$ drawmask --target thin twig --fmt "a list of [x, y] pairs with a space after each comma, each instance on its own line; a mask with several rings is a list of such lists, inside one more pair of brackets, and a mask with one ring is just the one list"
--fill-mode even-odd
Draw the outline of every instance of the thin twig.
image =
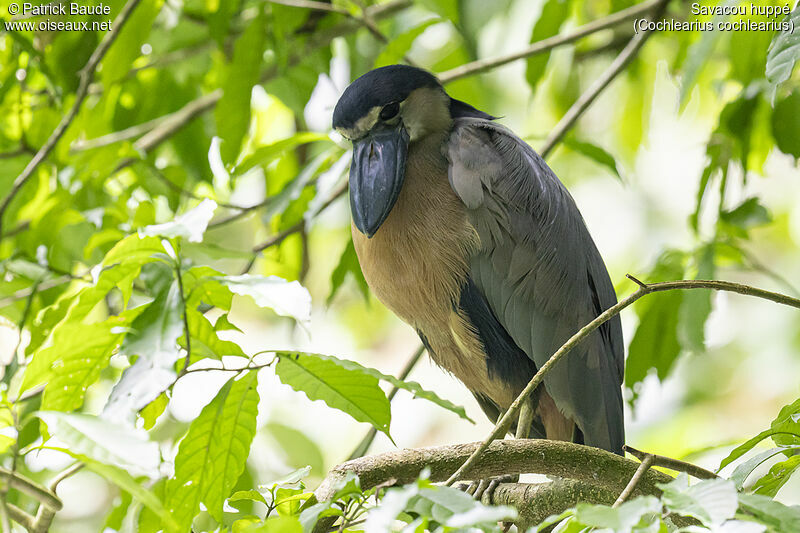
[[[196, 200], [202, 200], [209, 197], [197, 194], [180, 186], [173, 182], [156, 166], [145, 161], [142, 161], [146, 166], [150, 172], [154, 174], [157, 178], [170, 188], [180, 194]], [[253, 209], [256, 206], [241, 206], [224, 202], [214, 199], [218, 206], [225, 208], [245, 211]]]
[[[300, 220], [295, 224], [285, 229], [264, 242], [253, 247], [252, 252], [256, 254], [268, 248], [279, 244], [289, 236], [302, 230], [305, 225], [305, 220]], [[322, 204], [316, 214], [318, 214], [323, 211], [346, 192], [348, 188], [348, 184], [346, 180], [342, 185], [332, 192], [330, 197]]]
[[346, 9], [327, 3], [311, 0], [267, 0], [269, 3], [293, 7], [309, 9], [319, 11], [342, 14], [350, 17], [350, 12]]
[[181, 301], [182, 311], [182, 315], [184, 330], [186, 349], [186, 354], [182, 371], [182, 374], [186, 372], [191, 360], [191, 336], [188, 321], [188, 310], [186, 302], [186, 297], [182, 277], [182, 268], [180, 256], [177, 246], [174, 246], [175, 252], [175, 269], [177, 282]]
[[664, 456], [644, 452], [626, 445], [624, 450], [643, 461], [646, 456], [652, 457], [652, 465], [686, 473], [698, 479], [714, 479], [719, 477], [717, 474], [698, 466], [688, 462]]
[[447, 481], [448, 486], [461, 478], [462, 474], [475, 462], [494, 440], [501, 439], [518, 415], [521, 406], [539, 385], [545, 376], [555, 364], [596, 329], [642, 297], [651, 293], [680, 290], [710, 289], [730, 292], [757, 297], [800, 309], [800, 300], [786, 295], [732, 282], [713, 280], [680, 280], [650, 284], [642, 283], [638, 290], [606, 310], [576, 333], [559, 348], [538, 371], [496, 424], [493, 430], [475, 451]]
[[33, 154], [32, 150], [26, 146], [21, 146], [13, 150], [6, 152], [0, 152], [0, 159], [7, 159], [17, 157], [21, 155]]
[[645, 454], [644, 458], [626, 486], [612, 506], [615, 508], [620, 506], [632, 493], [643, 477], [646, 472], [653, 464], [654, 456], [650, 454]]
[[69, 111], [61, 120], [46, 142], [26, 166], [20, 175], [15, 179], [11, 189], [0, 204], [0, 238], [2, 238], [2, 218], [10, 204], [17, 194], [33, 175], [34, 171], [45, 160], [76, 117], [85, 98], [97, 68], [99, 64], [117, 37], [134, 10], [141, 0], [129, 0], [113, 22], [113, 29], [106, 34], [85, 65], [80, 72], [80, 80], [73, 105]]
[[21, 222], [16, 226], [10, 230], [5, 233], [4, 237], [11, 237], [27, 230], [30, 228], [31, 220], [27, 220], [22, 222]]
[[[654, 31], [642, 30], [634, 36], [606, 70], [592, 84], [578, 99], [570, 108], [550, 133], [539, 151], [543, 159], [549, 153], [601, 93], [632, 60]], [[669, 0], [659, 0], [655, 3], [656, 13], [660, 13], [666, 6]]]
[[257, 370], [269, 367], [273, 364], [275, 360], [268, 363], [257, 365], [249, 365], [237, 368], [215, 367], [211, 367], [192, 369], [185, 370], [181, 374], [182, 376], [187, 374], [212, 371], [233, 372], [237, 373], [246, 371]]
[[[365, 455], [369, 449], [377, 434], [377, 430], [373, 425], [367, 432], [361, 441], [349, 456], [348, 460], [356, 459]], [[425, 351], [425, 347], [421, 344], [418, 348], [407, 362], [397, 377], [402, 381], [406, 379], [422, 356]], [[393, 386], [387, 396], [390, 403], [397, 393], [399, 389], [397, 386]]]
[[223, 93], [222, 89], [216, 89], [210, 93], [193, 100], [177, 111], [150, 122], [157, 122], [157, 126], [141, 137], [134, 144], [134, 148], [145, 153], [150, 151], [181, 129], [195, 118], [200, 115], [213, 108], [221, 98]]
[[83, 140], [76, 140], [70, 148], [71, 153], [75, 153], [102, 147], [139, 137], [153, 129], [162, 122], [162, 116], [136, 125], [95, 138]]
[[76, 462], [66, 469], [56, 475], [50, 484], [50, 490], [54, 493], [56, 493], [57, 487], [61, 482], [75, 474], [79, 471], [84, 468], [85, 465], [81, 462]]
[[483, 59], [471, 62], [441, 73], [438, 77], [442, 83], [448, 83], [467, 76], [481, 73], [517, 60], [548, 51], [552, 49], [575, 41], [589, 35], [631, 19], [639, 17], [657, 7], [664, 0], [650, 0], [612, 14], [604, 18], [586, 24], [577, 28], [569, 33], [559, 35], [533, 43], [528, 47], [516, 52], [500, 57], [488, 59]]

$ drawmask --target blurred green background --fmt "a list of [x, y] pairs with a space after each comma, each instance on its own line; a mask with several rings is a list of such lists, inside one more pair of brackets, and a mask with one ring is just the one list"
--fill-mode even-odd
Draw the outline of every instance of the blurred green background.
[[[236, 295], [229, 313], [210, 309], [204, 314], [213, 324], [221, 315], [240, 330], [218, 328], [221, 339], [234, 341], [249, 355], [266, 350], [292, 349], [336, 355], [396, 375], [419, 345], [415, 332], [388, 312], [367, 290], [350, 243], [348, 202], [342, 191], [351, 157], [346, 143], [330, 131], [331, 110], [347, 83], [373, 67], [409, 60], [438, 74], [480, 58], [500, 57], [630, 7], [632, 1], [422, 0], [379, 3], [335, 0], [328, 10], [252, 0], [142, 0], [101, 62], [79, 111], [51, 154], [13, 198], [3, 214], [0, 248], [0, 347], [8, 395], [18, 387], [24, 365], [53, 326], [58, 300], [81, 289], [105, 254], [128, 233], [168, 221], [210, 197], [219, 204], [201, 243], [184, 243], [184, 258], [231, 275], [249, 273], [300, 281], [310, 292], [313, 304], [310, 326], [305, 329]], [[646, 281], [699, 278], [737, 281], [798, 297], [800, 276], [800, 85], [797, 73], [767, 75], [768, 50], [776, 31], [666, 31], [655, 33], [546, 159], [573, 195], [607, 264], [620, 298], [636, 289], [625, 273]], [[622, 313], [628, 356], [625, 397], [628, 444], [714, 468], [733, 446], [767, 427], [779, 408], [800, 395], [800, 313], [773, 303], [726, 293], [672, 293], [650, 296]], [[0, 196], [7, 197], [13, 183], [74, 103], [81, 70], [103, 37], [102, 31], [16, 31], [7, 26], [9, 2], [0, 3], [0, 160]], [[570, 44], [448, 83], [448, 93], [496, 116], [536, 149], [576, 100], [609, 65], [633, 35], [632, 18]], [[258, 428], [244, 474], [256, 485], [310, 463], [312, 488], [330, 467], [346, 459], [369, 427], [282, 384], [271, 369], [259, 373]], [[392, 403], [391, 441], [380, 433], [370, 451], [481, 440], [492, 428], [465, 387], [424, 358], [409, 377], [466, 409], [474, 424], [401, 391]], [[230, 375], [210, 372], [186, 375], [175, 384], [165, 413], [151, 432], [167, 463], [176, 451], [176, 442]], [[94, 473], [84, 471], [65, 481], [59, 490], [66, 508], [57, 515], [54, 531], [98, 530], [120, 497], [113, 486]], [[116, 354], [88, 388], [81, 412], [99, 414], [128, 359]], [[44, 480], [71, 462], [58, 451], [30, 451], [18, 458], [21, 471]], [[680, 21], [720, 21], [726, 17], [693, 16], [688, 2], [671, 1], [662, 17]], [[120, 313], [120, 295], [112, 293], [93, 312], [101, 319]], [[800, 503], [800, 480], [795, 476], [777, 493], [780, 501]], [[24, 440], [11, 424], [1, 433], [13, 441]], [[135, 286], [133, 300], [147, 301], [147, 287]], [[95, 22], [100, 17], [32, 17]], [[111, 0], [112, 20], [124, 2]]]

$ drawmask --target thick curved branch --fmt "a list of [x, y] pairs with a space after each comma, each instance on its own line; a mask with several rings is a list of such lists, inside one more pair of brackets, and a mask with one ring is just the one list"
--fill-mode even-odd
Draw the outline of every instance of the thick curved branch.
[[526, 531], [531, 527], [538, 525], [550, 516], [560, 514], [566, 509], [574, 507], [580, 502], [595, 504], [610, 505], [614, 499], [614, 493], [606, 489], [581, 481], [569, 479], [555, 479], [551, 482], [535, 483], [503, 483], [499, 484], [492, 495], [484, 494], [480, 501], [486, 505], [506, 505], [514, 507], [518, 512], [518, 518], [514, 521], [519, 531]]
[[713, 280], [684, 280], [646, 284], [628, 276], [639, 285], [639, 289], [602, 313], [595, 319], [581, 329], [559, 348], [538, 371], [500, 419], [491, 433], [457, 471], [447, 481], [448, 486], [462, 477], [465, 473], [470, 471], [493, 441], [503, 437], [516, 419], [522, 405], [542, 381], [544, 377], [556, 363], [600, 326], [642, 297], [648, 294], [676, 290], [710, 289], [730, 292], [757, 297], [800, 309], [800, 300], [789, 296], [745, 285], [730, 282]]
[[604, 18], [586, 24], [577, 28], [569, 33], [555, 36], [533, 43], [528, 47], [514, 53], [495, 58], [477, 60], [460, 66], [444, 72], [438, 76], [441, 82], [445, 84], [470, 75], [479, 74], [522, 58], [526, 58], [537, 54], [546, 52], [563, 45], [571, 43], [591, 34], [617, 25], [628, 20], [639, 17], [653, 10], [661, 4], [663, 0], [650, 0], [612, 14]]
[[85, 98], [99, 64], [117, 37], [134, 10], [141, 0], [129, 0], [113, 22], [113, 29], [106, 34], [85, 65], [80, 72], [80, 80], [73, 104], [69, 111], [61, 120], [46, 142], [39, 150], [15, 180], [10, 191], [0, 204], [0, 238], [2, 238], [2, 218], [11, 202], [21, 189], [29, 180], [38, 166], [46, 159], [76, 117]]
[[[464, 474], [470, 479], [483, 479], [508, 474], [536, 473], [581, 481], [604, 488], [616, 494], [624, 490], [640, 463], [600, 449], [567, 442], [538, 439], [511, 439], [492, 442]], [[383, 453], [345, 462], [332, 469], [314, 494], [320, 502], [329, 500], [335, 492], [335, 485], [350, 471], [358, 475], [363, 491], [394, 478], [400, 485], [415, 481], [423, 469], [430, 468], [430, 479], [434, 482], [444, 481], [469, 457], [483, 444], [476, 442], [431, 448], [408, 449]], [[672, 481], [672, 477], [660, 471], [649, 470], [642, 478], [634, 494], [660, 494], [656, 484]]]
[[[653, 32], [645, 30], [636, 34], [599, 78], [595, 80], [592, 84], [578, 99], [571, 107], [548, 136], [540, 150], [541, 157], [545, 158], [555, 146], [601, 93], [624, 69], [636, 55]], [[655, 13], [660, 14], [670, 0], [658, 0], [655, 4]]]
[[[638, 468], [638, 463], [603, 450], [566, 442], [535, 439], [516, 439], [492, 442], [465, 473], [472, 479], [483, 479], [504, 474], [537, 473], [561, 478], [565, 481], [547, 487], [523, 484], [501, 484], [502, 490], [496, 493], [491, 503], [504, 503], [514, 505], [527, 525], [540, 522], [543, 516], [562, 511], [580, 501], [610, 504], [625, 487]], [[332, 469], [314, 494], [319, 502], [330, 500], [335, 492], [337, 484], [345, 478], [349, 471], [358, 475], [362, 489], [366, 490], [393, 479], [399, 484], [412, 483], [424, 468], [429, 468], [431, 481], [438, 482], [443, 481], [480, 447], [482, 443], [469, 443], [432, 448], [408, 449], [369, 456], [346, 462]], [[670, 482], [673, 478], [662, 472], [650, 470], [643, 474], [633, 494], [661, 494], [656, 484]], [[331, 525], [331, 521], [323, 519], [315, 526], [315, 532], [322, 531]]]

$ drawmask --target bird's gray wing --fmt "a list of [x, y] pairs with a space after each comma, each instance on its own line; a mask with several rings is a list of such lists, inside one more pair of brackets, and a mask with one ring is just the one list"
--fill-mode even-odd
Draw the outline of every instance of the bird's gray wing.
[[[538, 154], [505, 127], [483, 119], [461, 118], [456, 119], [447, 149], [450, 185], [467, 208], [469, 220], [480, 236], [481, 248], [471, 259], [470, 276], [499, 321], [514, 341], [540, 368], [558, 348], [583, 326], [616, 302], [616, 295], [601, 257], [571, 196]], [[616, 317], [588, 337], [545, 376], [544, 385], [560, 410], [578, 424], [586, 444], [621, 453], [624, 437], [621, 385], [624, 361], [620, 319]]]

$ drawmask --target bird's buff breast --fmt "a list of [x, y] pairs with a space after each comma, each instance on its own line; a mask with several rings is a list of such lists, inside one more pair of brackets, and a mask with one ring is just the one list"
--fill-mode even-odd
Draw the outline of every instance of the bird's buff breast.
[[479, 247], [478, 235], [467, 219], [465, 208], [450, 187], [447, 177], [447, 167], [444, 161], [425, 161], [411, 151], [408, 158], [405, 181], [399, 197], [390, 214], [373, 237], [369, 239], [352, 226], [353, 243], [366, 281], [379, 300], [403, 320], [426, 336], [435, 362], [452, 373], [471, 390], [492, 397], [501, 389], [493, 385], [487, 370], [485, 352], [475, 332], [458, 308], [460, 292], [468, 274], [469, 258]]

